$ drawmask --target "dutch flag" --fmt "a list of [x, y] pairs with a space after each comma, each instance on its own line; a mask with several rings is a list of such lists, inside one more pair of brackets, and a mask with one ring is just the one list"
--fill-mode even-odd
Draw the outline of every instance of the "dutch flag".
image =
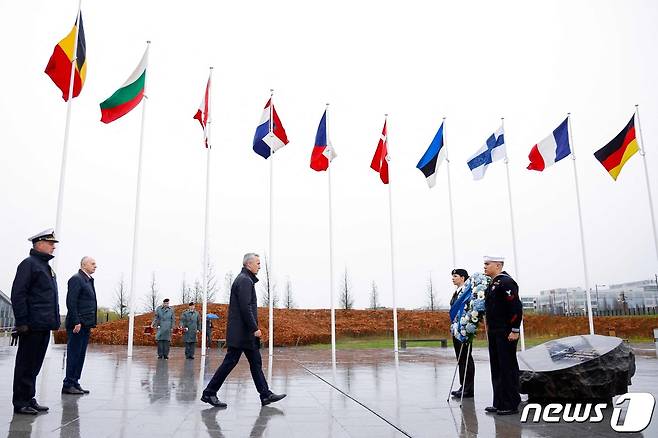
[[271, 98], [266, 104], [263, 111], [261, 119], [255, 133], [253, 144], [253, 150], [259, 155], [266, 159], [273, 153], [284, 146], [288, 143], [287, 135], [273, 105]]
[[541, 171], [571, 154], [569, 139], [568, 117], [546, 138], [532, 147], [528, 157], [530, 162], [526, 169], [530, 170]]

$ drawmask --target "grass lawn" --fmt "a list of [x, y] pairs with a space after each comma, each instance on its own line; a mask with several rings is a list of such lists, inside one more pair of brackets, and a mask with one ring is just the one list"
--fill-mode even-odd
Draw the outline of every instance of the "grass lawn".
[[[372, 349], [390, 349], [393, 345], [393, 337], [359, 337], [357, 338], [341, 338], [337, 339], [336, 346], [337, 349], [351, 350]], [[525, 342], [526, 348], [530, 348], [558, 337], [544, 336], [546, 337], [539, 337], [525, 338]], [[407, 348], [416, 347], [440, 347], [440, 342], [422, 342], [418, 343], [412, 342], [407, 342]], [[653, 338], [632, 338], [628, 340], [632, 343], [653, 343]], [[331, 344], [312, 344], [307, 347], [319, 350], [331, 349]], [[486, 348], [487, 344], [486, 340], [475, 340], [474, 345], [475, 348]], [[446, 336], [438, 335], [421, 336], [424, 338], [434, 338], [438, 339]], [[452, 340], [448, 337], [448, 348], [452, 348]], [[400, 340], [406, 338], [401, 336]]]

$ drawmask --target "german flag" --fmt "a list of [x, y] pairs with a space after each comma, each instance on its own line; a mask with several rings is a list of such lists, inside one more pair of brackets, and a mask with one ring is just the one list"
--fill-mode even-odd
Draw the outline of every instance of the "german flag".
[[[63, 101], [68, 101], [69, 88], [74, 48], [75, 37], [78, 26], [78, 19], [69, 34], [56, 45], [51, 56], [47, 66], [45, 72], [62, 92]], [[86, 77], [86, 47], [82, 16], [80, 12], [79, 19], [79, 30], [77, 33], [77, 48], [73, 88], [73, 97], [77, 97], [80, 93]]]
[[594, 153], [595, 158], [599, 161], [608, 172], [614, 180], [616, 180], [622, 168], [625, 164], [639, 149], [635, 131], [635, 114], [623, 130], [611, 141], [606, 145]]

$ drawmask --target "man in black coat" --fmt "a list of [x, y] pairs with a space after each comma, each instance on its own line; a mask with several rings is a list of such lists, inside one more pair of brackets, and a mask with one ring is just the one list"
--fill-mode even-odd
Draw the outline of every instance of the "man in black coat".
[[237, 364], [243, 352], [249, 362], [252, 378], [260, 396], [262, 407], [285, 398], [286, 394], [275, 394], [270, 391], [262, 369], [262, 361], [259, 349], [261, 345], [260, 338], [262, 334], [258, 327], [257, 300], [255, 289], [255, 283], [259, 281], [256, 275], [260, 269], [260, 260], [258, 255], [254, 253], [248, 253], [243, 258], [243, 268], [232, 284], [228, 312], [226, 338], [227, 352], [222, 363], [216, 371], [205, 389], [201, 398], [202, 401], [218, 407], [228, 406], [217, 398], [217, 392], [229, 374]]
[[97, 321], [97, 302], [93, 275], [96, 269], [96, 262], [93, 258], [86, 256], [82, 258], [80, 270], [69, 279], [66, 303], [68, 308], [65, 324], [67, 336], [66, 374], [63, 382], [62, 393], [75, 395], [88, 394], [88, 390], [82, 388], [79, 382], [84, 363], [88, 343], [92, 328], [96, 327]]
[[57, 242], [53, 229], [48, 229], [28, 239], [33, 245], [29, 257], [23, 260], [18, 266], [11, 293], [11, 300], [17, 330], [19, 334], [19, 342], [15, 363], [13, 386], [13, 400], [14, 412], [20, 414], [35, 415], [39, 412], [47, 411], [48, 407], [39, 405], [35, 399], [36, 389], [36, 379], [40, 371], [50, 339], [50, 331], [59, 329], [60, 323], [57, 283], [55, 273], [48, 263], [53, 257]]
[[504, 259], [500, 257], [493, 257], [489, 256], [484, 259], [484, 273], [493, 279], [485, 292], [485, 310], [493, 393], [493, 405], [484, 409], [486, 412], [501, 415], [509, 415], [518, 413], [518, 406], [521, 401], [519, 391], [519, 370], [516, 353], [522, 319], [522, 304], [519, 297], [518, 286], [508, 273], [503, 270]]

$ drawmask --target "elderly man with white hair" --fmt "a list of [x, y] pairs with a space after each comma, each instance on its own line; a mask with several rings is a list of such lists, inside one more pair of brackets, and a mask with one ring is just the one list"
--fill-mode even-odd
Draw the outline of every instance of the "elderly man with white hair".
[[65, 324], [67, 335], [66, 373], [61, 393], [76, 395], [89, 394], [88, 390], [82, 388], [79, 382], [85, 359], [87, 347], [92, 328], [96, 327], [97, 321], [97, 301], [93, 275], [96, 270], [96, 262], [92, 257], [86, 256], [81, 259], [80, 270], [69, 279], [66, 302], [67, 308], [67, 313]]
[[260, 257], [254, 253], [246, 253], [243, 258], [243, 267], [240, 273], [236, 277], [232, 285], [228, 310], [226, 337], [227, 352], [223, 361], [204, 390], [201, 400], [216, 407], [227, 407], [226, 403], [219, 401], [217, 393], [229, 374], [237, 364], [243, 352], [247, 358], [254, 383], [259, 394], [262, 406], [278, 401], [284, 398], [287, 394], [274, 394], [269, 388], [262, 370], [262, 362], [260, 351], [262, 333], [258, 326], [257, 303], [255, 284], [259, 280], [256, 276], [260, 269]]

